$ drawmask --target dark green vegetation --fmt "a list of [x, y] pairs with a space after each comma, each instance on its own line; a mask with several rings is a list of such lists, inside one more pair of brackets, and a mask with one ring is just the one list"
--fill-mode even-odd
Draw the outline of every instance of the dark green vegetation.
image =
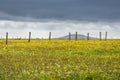
[[84, 40], [73, 41], [63, 40], [54, 40], [50, 41], [46, 40], [32, 40], [30, 44], [25, 40], [9, 40], [9, 42], [7, 46], [6, 47], [5, 42], [4, 40], [0, 40], [0, 80], [120, 80], [120, 40], [110, 40], [106, 41], [92, 40], [88, 41]]

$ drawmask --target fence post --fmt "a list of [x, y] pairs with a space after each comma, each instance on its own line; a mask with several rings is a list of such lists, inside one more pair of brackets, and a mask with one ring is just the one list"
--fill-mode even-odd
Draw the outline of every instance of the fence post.
[[51, 32], [49, 32], [49, 40], [51, 40]]
[[6, 46], [8, 43], [8, 32], [6, 32]]
[[102, 33], [100, 31], [99, 36], [101, 41], [101, 37], [103, 37], [101, 35]]
[[87, 33], [87, 40], [89, 40], [89, 33]]
[[107, 40], [107, 32], [105, 32], [105, 40]]
[[75, 35], [75, 40], [77, 40], [77, 31]]
[[71, 40], [71, 33], [69, 31], [69, 40]]
[[31, 38], [31, 32], [29, 32], [29, 37], [28, 42], [30, 42]]

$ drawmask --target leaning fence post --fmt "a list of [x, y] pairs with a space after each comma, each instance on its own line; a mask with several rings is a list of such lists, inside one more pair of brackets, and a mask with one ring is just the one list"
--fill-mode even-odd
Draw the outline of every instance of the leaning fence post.
[[8, 32], [6, 32], [6, 46], [8, 43]]
[[49, 32], [49, 40], [51, 40], [51, 32]]
[[31, 32], [29, 32], [29, 37], [28, 42], [30, 42], [31, 38]]
[[89, 33], [87, 33], [87, 40], [89, 40]]
[[107, 40], [107, 32], [105, 32], [105, 40]]
[[99, 36], [101, 41], [101, 37], [103, 37], [101, 35], [102, 33], [100, 31]]
[[71, 33], [69, 31], [69, 40], [71, 40]]
[[77, 31], [75, 35], [75, 40], [77, 40]]

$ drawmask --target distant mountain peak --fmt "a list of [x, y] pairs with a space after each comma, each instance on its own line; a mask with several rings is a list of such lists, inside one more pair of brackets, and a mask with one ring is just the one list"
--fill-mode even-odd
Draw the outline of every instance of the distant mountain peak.
[[[87, 36], [82, 34], [77, 34], [77, 40], [78, 39], [87, 39]], [[59, 37], [59, 39], [69, 39], [69, 35], [65, 35], [67, 36]], [[76, 34], [71, 34], [71, 39], [75, 39], [76, 35]], [[89, 36], [90, 39], [93, 39], [95, 37], [91, 37]]]

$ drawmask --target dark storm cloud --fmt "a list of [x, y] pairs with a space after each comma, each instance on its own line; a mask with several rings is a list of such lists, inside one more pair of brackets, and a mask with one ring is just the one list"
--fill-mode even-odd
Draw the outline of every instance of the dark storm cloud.
[[110, 20], [120, 20], [120, 4], [120, 0], [0, 0], [0, 14], [3, 14], [4, 12], [4, 15], [0, 15], [0, 19], [11, 19], [15, 17], [18, 17], [14, 19], [16, 19], [21, 17], [29, 17], [37, 19], [44, 19], [48, 18], [57, 19], [65, 19], [70, 20], [68, 19], [77, 20]]

